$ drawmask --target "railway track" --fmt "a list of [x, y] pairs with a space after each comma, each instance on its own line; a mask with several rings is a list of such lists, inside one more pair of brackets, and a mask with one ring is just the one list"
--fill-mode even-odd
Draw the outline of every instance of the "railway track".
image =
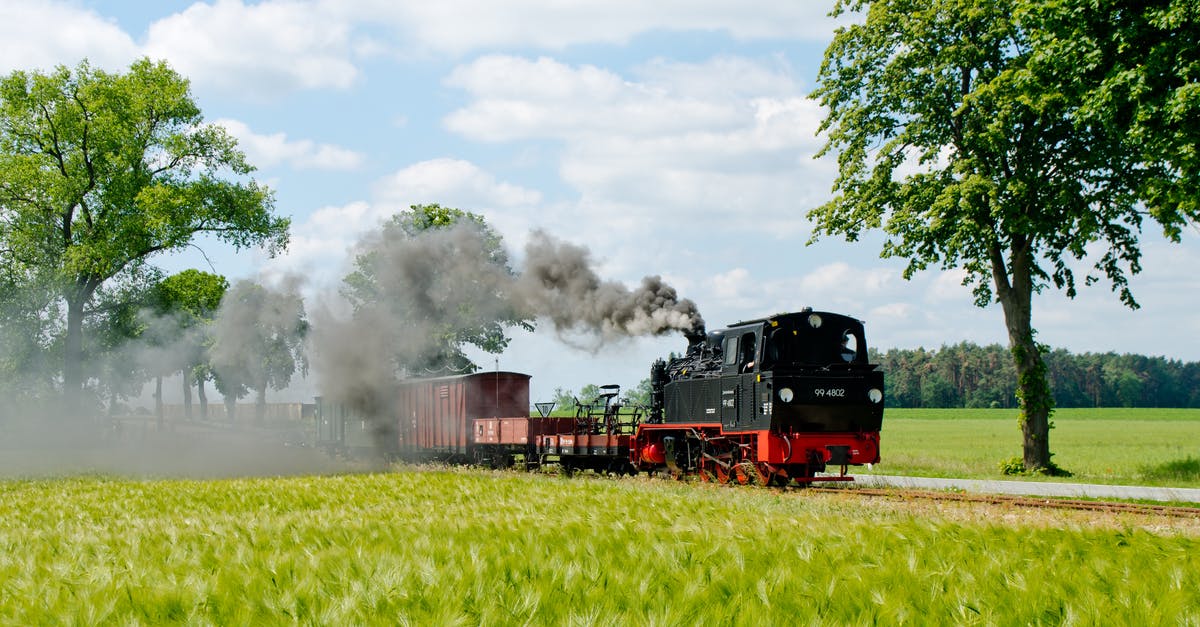
[[829, 488], [816, 487], [807, 489], [813, 492], [851, 494], [865, 497], [888, 498], [899, 500], [922, 500], [951, 501], [1035, 508], [1080, 510], [1110, 513], [1123, 513], [1200, 519], [1200, 507], [1146, 504], [1124, 502], [1100, 501], [989, 494], [974, 494], [920, 490], [860, 488]]

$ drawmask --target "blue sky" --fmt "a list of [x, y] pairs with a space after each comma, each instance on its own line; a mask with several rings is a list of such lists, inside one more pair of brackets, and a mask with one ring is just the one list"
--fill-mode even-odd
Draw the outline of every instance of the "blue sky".
[[[293, 218], [292, 248], [279, 259], [199, 241], [202, 250], [156, 260], [169, 271], [196, 266], [235, 278], [303, 274], [314, 302], [334, 290], [357, 236], [410, 204], [436, 202], [483, 214], [502, 234], [517, 260], [532, 228], [590, 247], [602, 276], [634, 285], [644, 275], [661, 275], [697, 304], [711, 327], [806, 306], [845, 313], [867, 321], [868, 341], [880, 348], [1007, 342], [999, 307], [975, 308], [957, 270], [931, 269], [905, 282], [900, 260], [881, 260], [878, 235], [854, 244], [829, 239], [808, 247], [807, 210], [829, 199], [835, 164], [816, 158], [821, 108], [807, 98], [835, 24], [824, 16], [831, 2], [751, 2], [580, 0], [571, 2], [462, 0], [444, 1], [137, 2], [8, 0], [0, 8], [0, 73], [81, 61], [118, 71], [140, 56], [163, 58], [188, 78], [207, 121], [227, 126], [259, 169], [255, 177], [276, 189], [278, 211]], [[1048, 291], [1035, 302], [1034, 321], [1041, 342], [1075, 351], [1117, 351], [1200, 361], [1200, 313], [1197, 306], [1200, 231], [1189, 228], [1180, 246], [1167, 245], [1150, 224], [1144, 235], [1144, 271], [1131, 281], [1142, 310], [1126, 311], [1104, 284], [1084, 289], [1074, 301]], [[499, 367], [533, 373], [535, 400], [588, 383], [633, 385], [646, 376], [650, 361], [686, 344], [680, 337], [638, 339], [590, 352], [569, 348], [549, 331], [518, 335]]]

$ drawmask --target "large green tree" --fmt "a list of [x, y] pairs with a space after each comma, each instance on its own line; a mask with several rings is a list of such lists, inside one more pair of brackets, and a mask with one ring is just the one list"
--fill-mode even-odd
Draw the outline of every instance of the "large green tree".
[[887, 236], [882, 255], [908, 259], [905, 278], [930, 266], [964, 269], [978, 305], [1000, 302], [1018, 375], [1024, 466], [1029, 471], [1053, 471], [1048, 438], [1053, 401], [1032, 319], [1034, 295], [1051, 285], [1075, 296], [1077, 272], [1085, 273], [1084, 284], [1106, 279], [1127, 306], [1136, 307], [1127, 279], [1141, 270], [1139, 237], [1146, 215], [1160, 223], [1166, 236], [1178, 242], [1183, 227], [1199, 215], [1200, 163], [1196, 147], [1200, 131], [1200, 5], [1194, 0], [1119, 1], [1115, 0], [843, 0], [836, 3], [833, 14], [866, 13], [862, 20], [839, 29], [825, 55], [814, 96], [827, 108], [825, 153], [837, 153], [839, 171], [833, 200], [809, 213], [815, 224], [814, 238], [838, 233], [853, 241], [868, 229], [881, 228]]
[[185, 79], [163, 63], [144, 59], [134, 62], [126, 73], [109, 73], [82, 62], [73, 69], [61, 66], [51, 72], [15, 71], [0, 81], [0, 262], [31, 268], [52, 277], [66, 310], [62, 379], [69, 405], [74, 405], [88, 376], [83, 370], [85, 308], [107, 280], [159, 253], [177, 251], [189, 245], [196, 234], [205, 233], [239, 248], [265, 244], [272, 254], [286, 245], [288, 220], [273, 215], [272, 192], [247, 177], [252, 170], [231, 136], [219, 127], [205, 124]]

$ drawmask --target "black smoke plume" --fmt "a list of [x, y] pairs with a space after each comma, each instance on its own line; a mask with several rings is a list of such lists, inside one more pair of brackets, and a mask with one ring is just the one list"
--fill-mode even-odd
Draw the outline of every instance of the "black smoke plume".
[[585, 334], [595, 339], [592, 351], [621, 338], [678, 332], [693, 333], [704, 325], [693, 301], [682, 298], [658, 276], [647, 276], [635, 290], [597, 276], [588, 249], [554, 239], [541, 231], [533, 233], [525, 250], [524, 269], [513, 272], [497, 236], [484, 226], [464, 220], [451, 227], [430, 229], [416, 234], [402, 234], [387, 225], [363, 239], [356, 250], [357, 267], [343, 291], [350, 304], [319, 306], [314, 313], [312, 341], [315, 354], [314, 363], [323, 394], [376, 421], [376, 437], [387, 438], [397, 377], [430, 375], [429, 366], [451, 364], [461, 342], [483, 345], [498, 353], [508, 342], [504, 329], [534, 320], [548, 320], [559, 333]]
[[704, 325], [693, 300], [679, 298], [674, 288], [668, 285], [658, 275], [645, 277], [637, 289], [631, 290], [618, 282], [601, 280], [593, 269], [589, 251], [583, 247], [557, 240], [541, 231], [535, 231], [526, 247], [525, 268], [514, 291], [523, 306], [534, 315], [550, 320], [558, 331], [570, 330], [591, 332], [603, 339], [664, 334], [674, 331], [690, 332]]

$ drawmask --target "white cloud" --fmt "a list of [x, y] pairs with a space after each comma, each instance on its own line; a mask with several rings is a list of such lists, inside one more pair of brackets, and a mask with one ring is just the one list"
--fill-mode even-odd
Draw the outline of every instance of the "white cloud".
[[823, 3], [769, 2], [751, 9], [719, 0], [658, 2], [591, 0], [548, 4], [540, 0], [493, 2], [489, 0], [452, 0], [444, 2], [375, 0], [269, 0], [253, 3], [242, 0], [201, 1], [151, 23], [145, 33], [125, 33], [116, 21], [70, 3], [15, 0], [0, 6], [0, 70], [72, 64], [86, 56], [98, 65], [118, 70], [140, 55], [165, 60], [198, 84], [251, 99], [268, 99], [296, 90], [348, 88], [362, 79], [361, 62], [387, 54], [457, 56], [480, 50], [512, 47], [557, 50], [577, 44], [626, 44], [636, 36], [656, 32], [725, 32], [739, 40], [768, 38], [826, 40], [834, 23], [825, 17]]
[[182, 12], [164, 18], [150, 25], [144, 51], [153, 58], [166, 58], [177, 70], [196, 81], [228, 91], [258, 97], [299, 89], [347, 88], [360, 77], [355, 61], [356, 42], [351, 25], [317, 3], [279, 0], [247, 5], [240, 0], [217, 0], [214, 4], [196, 3]]
[[317, 291], [326, 286], [334, 285], [346, 271], [352, 258], [352, 250], [363, 234], [379, 225], [382, 219], [377, 210], [365, 201], [358, 201], [338, 206], [325, 206], [316, 210], [305, 219], [293, 222], [288, 249], [281, 255], [263, 262], [261, 272], [263, 276], [274, 278], [292, 275], [304, 276]]
[[213, 122], [223, 127], [238, 140], [239, 146], [245, 151], [250, 162], [258, 168], [267, 168], [282, 164], [298, 169], [341, 170], [352, 170], [357, 168], [364, 162], [364, 156], [360, 153], [330, 144], [320, 144], [307, 139], [289, 140], [285, 133], [261, 134], [254, 133], [247, 125], [237, 120], [219, 119]]
[[312, 277], [316, 283], [328, 284], [342, 275], [350, 259], [350, 252], [360, 238], [396, 213], [414, 204], [438, 203], [488, 215], [489, 222], [503, 232], [513, 222], [507, 217], [507, 212], [537, 205], [541, 199], [538, 192], [497, 180], [493, 175], [466, 161], [447, 159], [437, 159], [413, 164], [375, 182], [372, 200], [351, 202], [344, 205], [322, 207], [304, 219], [293, 222], [291, 242], [286, 253], [265, 263], [269, 275], [301, 274]]
[[492, 142], [553, 140], [562, 144], [561, 178], [576, 189], [585, 203], [622, 206], [659, 220], [658, 224], [699, 223], [719, 219], [778, 237], [803, 237], [809, 228], [803, 212], [826, 197], [833, 166], [810, 159], [819, 145], [814, 135], [822, 114], [785, 64], [730, 57], [718, 57], [699, 64], [655, 60], [626, 77], [596, 66], [571, 66], [549, 58], [529, 59], [504, 55], [488, 55], [455, 69], [445, 83], [463, 89], [472, 100], [445, 118], [446, 128], [471, 139]]
[[378, 181], [373, 188], [377, 203], [401, 210], [413, 204], [436, 203], [477, 211], [490, 207], [499, 208], [527, 207], [539, 203], [542, 197], [538, 191], [496, 180], [495, 176], [464, 160], [443, 158], [420, 162], [402, 169]]
[[111, 70], [122, 69], [138, 56], [137, 45], [114, 21], [68, 3], [25, 0], [10, 0], [0, 4], [0, 74], [19, 69], [26, 70], [35, 69], [48, 70], [59, 64], [73, 67], [85, 57], [95, 66]]
[[547, 3], [539, 0], [447, 0], [436, 2], [379, 0], [346, 4], [328, 0], [327, 5], [334, 7], [349, 18], [383, 24], [395, 30], [406, 47], [451, 54], [462, 54], [483, 48], [510, 47], [560, 49], [579, 44], [626, 44], [636, 36], [656, 31], [687, 31], [726, 32], [736, 39], [786, 38], [827, 39], [835, 23], [825, 16], [830, 5], [820, 2], [759, 2], [751, 6], [719, 0], [664, 0], [653, 2], [638, 0], [575, 0], [568, 2]]
[[972, 302], [974, 297], [970, 287], [961, 284], [967, 275], [966, 271], [960, 268], [956, 268], [935, 273], [931, 284], [925, 295], [925, 301], [935, 306], [939, 303], [950, 301], [955, 302], [965, 301]]
[[894, 270], [885, 267], [863, 268], [856, 268], [845, 262], [836, 262], [819, 267], [800, 278], [800, 288], [806, 292], [818, 294], [838, 294], [848, 292], [877, 293], [885, 292], [898, 277]]
[[870, 309], [868, 317], [872, 320], [879, 321], [889, 321], [902, 322], [908, 320], [913, 314], [914, 308], [912, 304], [903, 302], [889, 302], [874, 307]]
[[724, 301], [733, 301], [745, 299], [747, 294], [749, 271], [739, 267], [716, 275], [711, 278], [708, 293], [715, 298]]

